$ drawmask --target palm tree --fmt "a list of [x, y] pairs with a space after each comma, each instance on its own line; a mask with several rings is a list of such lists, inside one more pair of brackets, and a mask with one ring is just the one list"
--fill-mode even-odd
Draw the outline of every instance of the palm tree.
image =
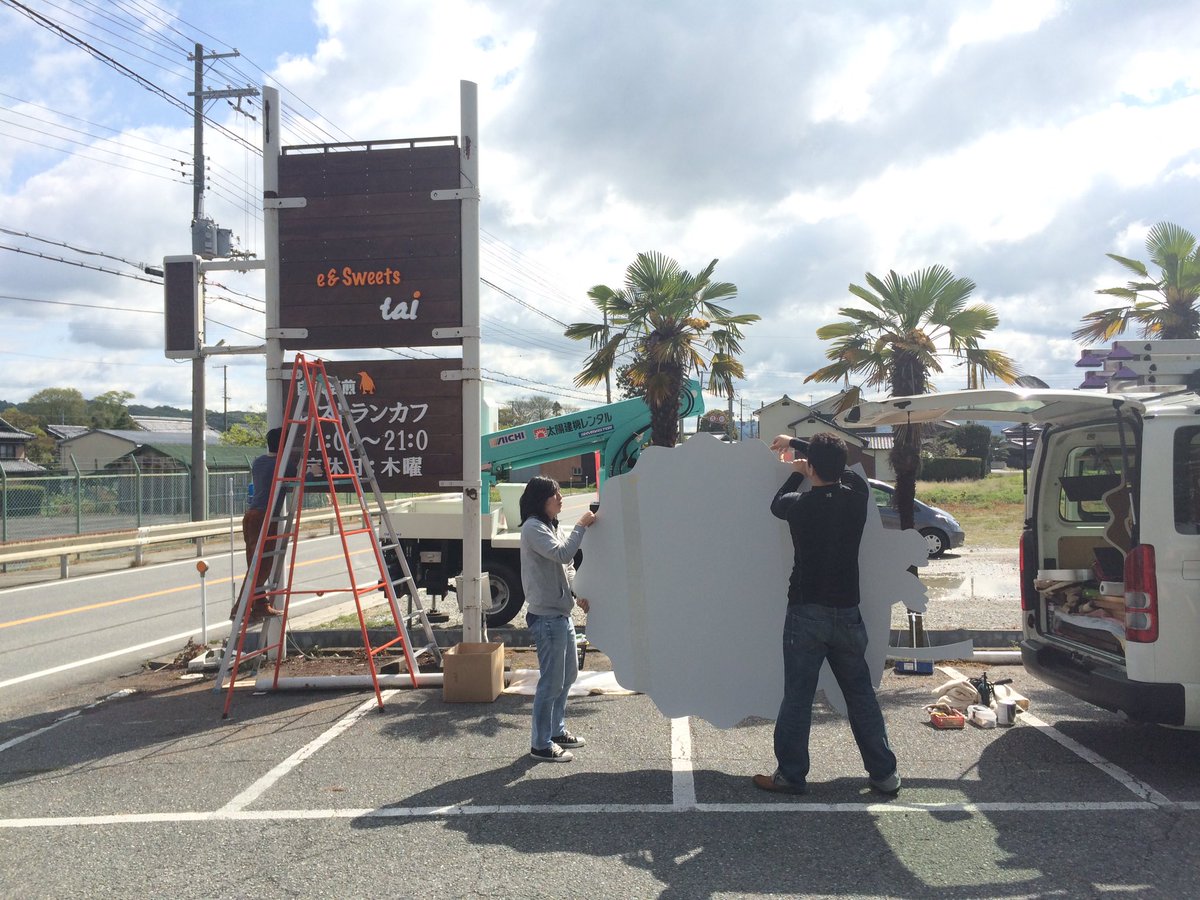
[[741, 352], [742, 326], [760, 320], [758, 314], [733, 314], [722, 302], [736, 299], [736, 285], [711, 280], [718, 259], [694, 275], [682, 269], [675, 260], [658, 252], [642, 252], [626, 270], [624, 288], [617, 290], [602, 284], [594, 287], [587, 294], [605, 318], [605, 324], [577, 323], [568, 326], [564, 335], [575, 340], [589, 339], [593, 351], [574, 380], [580, 387], [598, 384], [617, 366], [618, 357], [627, 353], [633, 355], [627, 371], [631, 385], [643, 389], [651, 414], [651, 443], [673, 448], [678, 436], [678, 404], [683, 382], [690, 375], [708, 371], [707, 391], [731, 398], [734, 378], [744, 378], [744, 367], [737, 357]]
[[[1131, 325], [1140, 326], [1143, 336], [1167, 339], [1200, 337], [1200, 313], [1195, 306], [1200, 293], [1200, 247], [1195, 236], [1185, 229], [1169, 222], [1159, 222], [1147, 234], [1146, 245], [1151, 261], [1159, 270], [1157, 281], [1152, 279], [1147, 266], [1142, 262], [1110, 253], [1106, 255], [1135, 274], [1141, 280], [1129, 281], [1126, 286], [1101, 289], [1095, 292], [1129, 301], [1124, 305], [1093, 311], [1083, 317], [1081, 327], [1072, 333], [1075, 338], [1088, 341], [1107, 341]], [[1145, 293], [1157, 294], [1157, 297], [1142, 298]]]
[[[834, 362], [808, 376], [805, 381], [843, 381], [847, 386], [843, 409], [861, 402], [862, 387], [850, 387], [850, 375], [865, 376], [864, 387], [888, 387], [891, 397], [924, 394], [930, 387], [929, 374], [942, 372], [938, 347], [943, 344], [966, 365], [972, 386], [982, 386], [988, 376], [1011, 384], [1019, 375], [1014, 364], [1003, 352], [981, 348], [980, 340], [997, 326], [998, 318], [991, 306], [967, 303], [976, 285], [970, 279], [957, 277], [944, 266], [936, 265], [903, 277], [891, 270], [883, 280], [869, 272], [865, 276], [871, 290], [852, 283], [848, 290], [867, 304], [867, 308], [843, 307], [838, 312], [847, 320], [819, 327], [816, 337], [832, 342], [825, 356]], [[896, 426], [893, 448], [889, 458], [896, 477], [896, 500], [902, 528], [912, 528], [915, 483], [920, 461], [921, 425]]]

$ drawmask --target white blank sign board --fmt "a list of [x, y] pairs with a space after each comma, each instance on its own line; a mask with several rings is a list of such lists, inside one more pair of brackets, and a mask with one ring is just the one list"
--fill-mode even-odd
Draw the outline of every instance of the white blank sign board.
[[[676, 448], [647, 448], [632, 471], [602, 484], [600, 513], [583, 540], [583, 562], [574, 582], [576, 593], [591, 602], [586, 633], [592, 645], [609, 656], [620, 685], [649, 695], [661, 712], [670, 717], [699, 716], [719, 727], [731, 727], [749, 716], [775, 718], [783, 694], [782, 634], [793, 553], [788, 525], [770, 514], [770, 501], [792, 470], [758, 440], [728, 444], [708, 434], [698, 434]], [[880, 681], [886, 657], [892, 604], [901, 603], [918, 612], [925, 611], [925, 587], [907, 568], [927, 564], [926, 542], [916, 531], [885, 531], [874, 503], [870, 501], [860, 552], [861, 611], [869, 638], [867, 657], [876, 686]], [[844, 700], [827, 665], [819, 682], [830, 704], [844, 713]]]

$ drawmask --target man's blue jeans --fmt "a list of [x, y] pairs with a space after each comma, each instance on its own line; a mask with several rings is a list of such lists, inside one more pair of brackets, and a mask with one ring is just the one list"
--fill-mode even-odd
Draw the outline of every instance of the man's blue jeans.
[[823, 660], [827, 660], [846, 700], [849, 722], [869, 777], [878, 781], [896, 772], [896, 758], [889, 745], [884, 720], [875, 693], [865, 655], [867, 636], [858, 607], [834, 608], [811, 603], [788, 606], [783, 639], [785, 682], [784, 695], [774, 733], [774, 747], [780, 774], [792, 784], [804, 785], [810, 768], [809, 745], [813, 701]]
[[549, 749], [553, 738], [566, 732], [565, 711], [569, 690], [576, 679], [578, 671], [576, 635], [572, 619], [568, 616], [547, 616], [527, 614], [527, 624], [536, 646], [539, 668], [539, 677], [534, 698], [531, 737], [531, 749]]

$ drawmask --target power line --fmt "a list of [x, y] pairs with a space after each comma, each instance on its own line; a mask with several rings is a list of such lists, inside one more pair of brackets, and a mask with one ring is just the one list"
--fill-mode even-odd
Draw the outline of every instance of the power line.
[[0, 250], [5, 250], [24, 255], [29, 255], [49, 261], [53, 261], [88, 269], [116, 275], [161, 286], [163, 281], [131, 274], [58, 257], [49, 256], [45, 254], [6, 245], [0, 243]]
[[[587, 393], [580, 391], [567, 392], [555, 386], [549, 386], [544, 383], [527, 379], [522, 379], [532, 384], [541, 386], [537, 392], [553, 394], [571, 399], [585, 399], [597, 401], [604, 400], [603, 395]], [[521, 388], [525, 390], [531, 390], [527, 384], [522, 384], [497, 377], [483, 379], [488, 382], [505, 384]], [[488, 369], [483, 369], [480, 371], [489, 372], [494, 375], [504, 375], [508, 373], [496, 373]], [[509, 375], [508, 377], [521, 379], [522, 376]]]
[[[125, 19], [113, 15], [102, 6], [90, 0], [74, 0], [76, 2], [100, 16], [140, 36], [144, 36], [175, 55], [182, 48], [152, 29], [143, 29], [144, 19], [137, 19], [131, 16]], [[126, 12], [115, 0], [110, 0], [111, 5], [122, 12]], [[178, 59], [177, 55], [171, 58]]]
[[[88, 53], [101, 62], [117, 71], [148, 91], [164, 99], [172, 105], [186, 112], [190, 117], [194, 111], [184, 102], [115, 59], [99, 50], [61, 25], [33, 10], [18, 0], [0, 0], [16, 9], [36, 24], [54, 33]], [[224, 134], [253, 152], [261, 155], [261, 150], [218, 122], [204, 116], [203, 118]]]
[[[184, 183], [181, 177], [170, 177], [147, 171], [143, 168], [137, 168], [75, 151], [71, 151], [61, 147], [36, 141], [19, 134], [14, 134], [0, 130], [0, 135], [33, 145], [74, 156], [108, 166], [135, 172], [151, 177], [173, 182]], [[96, 147], [97, 152], [108, 152]], [[56, 136], [60, 140], [70, 140]], [[73, 143], [80, 143], [75, 141], [69, 141]]]
[[[77, 20], [81, 25], [74, 26], [80, 33], [85, 35], [98, 44], [107, 46], [150, 65], [171, 76], [183, 79], [185, 77], [171, 58], [142, 44], [136, 42], [74, 11], [49, 0], [43, 0], [44, 3]], [[121, 41], [146, 51], [174, 65], [174, 70], [134, 53], [122, 46], [88, 31], [87, 27], [98, 29], [117, 38]], [[134, 32], [129, 24], [123, 25], [127, 31]]]
[[[149, 364], [126, 362], [111, 362], [95, 359], [82, 360], [86, 364], [120, 368], [128, 367], [153, 368], [157, 369], [174, 368], [172, 364]], [[78, 357], [66, 358], [32, 354], [10, 350], [0, 347], [0, 354], [45, 360], [78, 363], [82, 361]]]
[[[189, 165], [190, 161], [181, 158], [169, 156], [156, 150], [148, 150], [138, 147], [134, 147], [115, 139], [98, 135], [84, 129], [74, 127], [6, 106], [0, 108], [4, 112], [40, 123], [62, 131], [83, 135], [98, 141], [113, 144], [128, 152], [139, 153], [160, 158], [177, 165]], [[54, 138], [60, 136], [35, 129], [28, 129]], [[122, 156], [127, 154], [114, 151], [102, 151]], [[28, 127], [15, 122], [11, 122], [20, 127]], [[83, 146], [94, 146], [88, 143]], [[82, 143], [77, 141], [71, 141], [75, 143]]]
[[33, 303], [97, 309], [108, 311], [119, 311], [162, 316], [165, 311], [159, 310], [109, 306], [66, 301], [39, 299], [20, 296], [0, 294], [0, 300], [19, 301]]
[[144, 272], [147, 264], [134, 261], [102, 251], [89, 250], [74, 246], [66, 242], [38, 236], [30, 233], [17, 231], [0, 225], [0, 232], [19, 237], [23, 237], [40, 242], [62, 247], [84, 255], [97, 256], [125, 263]]
[[538, 315], [566, 329], [567, 324], [545, 312], [530, 304], [514, 294], [500, 287], [489, 280], [481, 277], [480, 282], [494, 289], [499, 293]]

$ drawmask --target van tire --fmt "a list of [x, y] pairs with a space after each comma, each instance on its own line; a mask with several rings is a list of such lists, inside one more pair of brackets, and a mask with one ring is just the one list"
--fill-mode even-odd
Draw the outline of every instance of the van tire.
[[949, 540], [947, 535], [939, 529], [930, 527], [921, 529], [920, 533], [925, 539], [929, 558], [941, 557], [949, 547]]
[[484, 603], [486, 623], [490, 627], [498, 627], [508, 624], [518, 613], [524, 605], [525, 599], [520, 577], [508, 566], [488, 560], [484, 560], [483, 568], [488, 572], [491, 598]]

